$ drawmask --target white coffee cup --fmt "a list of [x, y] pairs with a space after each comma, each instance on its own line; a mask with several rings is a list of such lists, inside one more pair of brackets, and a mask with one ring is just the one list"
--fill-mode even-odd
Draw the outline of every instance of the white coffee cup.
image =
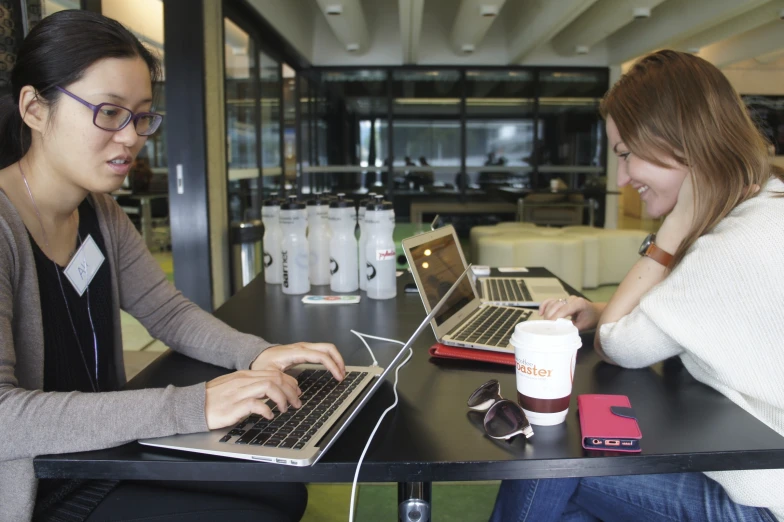
[[578, 330], [571, 321], [564, 319], [527, 321], [517, 325], [510, 341], [515, 351], [516, 377], [518, 401], [532, 425], [554, 425], [564, 422], [569, 408], [577, 351], [582, 345]]

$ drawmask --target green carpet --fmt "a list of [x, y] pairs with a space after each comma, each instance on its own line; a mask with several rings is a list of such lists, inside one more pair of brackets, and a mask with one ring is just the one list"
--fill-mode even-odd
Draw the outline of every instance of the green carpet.
[[[432, 499], [432, 520], [451, 522], [483, 522], [488, 520], [491, 513], [499, 486], [499, 482], [482, 482], [478, 483], [455, 482], [433, 484]], [[327, 522], [348, 520], [351, 484], [308, 484], [309, 500], [302, 522]], [[390, 521], [397, 520], [397, 484], [360, 484], [355, 518], [357, 522], [374, 521]]]

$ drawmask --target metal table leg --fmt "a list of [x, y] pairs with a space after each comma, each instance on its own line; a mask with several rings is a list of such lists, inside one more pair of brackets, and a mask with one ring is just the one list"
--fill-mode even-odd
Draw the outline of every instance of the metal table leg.
[[399, 522], [429, 522], [431, 519], [431, 505], [432, 483], [428, 482], [405, 482], [403, 483], [398, 483]]

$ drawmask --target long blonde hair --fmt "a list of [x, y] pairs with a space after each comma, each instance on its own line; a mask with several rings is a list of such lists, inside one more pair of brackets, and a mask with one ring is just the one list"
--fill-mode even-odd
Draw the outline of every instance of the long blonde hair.
[[693, 176], [695, 200], [694, 224], [674, 255], [672, 268], [679, 263], [691, 245], [701, 236], [711, 230], [740, 203], [754, 196], [753, 185], [763, 186], [772, 175], [784, 179], [784, 171], [771, 164], [767, 142], [750, 118], [744, 104], [725, 76], [712, 64], [694, 55], [668, 50], [662, 50], [643, 57], [610, 89], [601, 102], [600, 109], [603, 118], [612, 117], [624, 143], [633, 154], [646, 161], [662, 167], [668, 166], [661, 158], [672, 158], [679, 164], [687, 167]]

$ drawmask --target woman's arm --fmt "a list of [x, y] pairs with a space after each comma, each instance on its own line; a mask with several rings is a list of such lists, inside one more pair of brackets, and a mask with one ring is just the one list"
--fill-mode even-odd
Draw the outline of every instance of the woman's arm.
[[13, 326], [16, 322], [21, 330], [26, 328], [26, 317], [14, 317], [14, 286], [12, 279], [16, 261], [6, 243], [0, 246], [0, 441], [0, 461], [28, 458], [47, 453], [61, 453], [105, 448], [140, 438], [203, 431], [207, 429], [205, 414], [205, 384], [180, 388], [155, 389], [94, 394], [80, 393], [48, 393], [20, 388], [17, 376], [18, 362]]
[[[614, 323], [631, 313], [639, 304], [642, 297], [655, 286], [664, 280], [670, 272], [668, 268], [648, 257], [644, 256], [639, 259], [625, 277], [601, 314], [597, 327], [595, 339], [595, 349], [602, 359], [607, 362], [614, 363], [604, 352], [601, 345], [601, 330], [603, 325]], [[693, 222], [693, 191], [690, 176], [687, 176], [681, 187], [675, 207], [666, 218], [656, 235], [656, 246], [673, 255], [689, 231]]]
[[169, 282], [147, 248], [143, 240], [123, 211], [112, 201], [103, 200], [101, 205], [106, 208], [108, 221], [118, 253], [118, 280], [120, 307], [140, 321], [153, 337], [160, 340], [173, 349], [195, 359], [231, 369], [248, 369], [261, 352], [272, 345], [258, 337], [241, 333], [209, 314], [187, 299]]

